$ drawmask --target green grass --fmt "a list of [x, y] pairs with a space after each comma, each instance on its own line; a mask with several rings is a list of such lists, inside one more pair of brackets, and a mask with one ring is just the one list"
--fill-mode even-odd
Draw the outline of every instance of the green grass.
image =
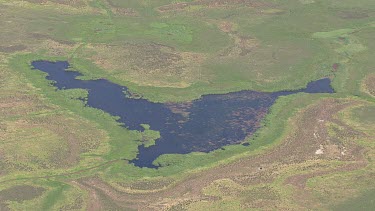
[[[373, 72], [374, 62], [374, 2], [370, 0], [318, 0], [310, 1], [288, 0], [276, 3], [271, 0], [253, 1], [260, 4], [250, 7], [234, 1], [224, 6], [209, 5], [191, 0], [109, 0], [80, 1], [65, 5], [53, 0], [44, 5], [29, 2], [0, 0], [0, 107], [0, 157], [7, 156], [0, 161], [0, 191], [25, 183], [47, 189], [41, 196], [9, 203], [9, 207], [15, 210], [25, 210], [28, 206], [43, 210], [85, 209], [88, 193], [67, 182], [85, 177], [98, 177], [121, 190], [120, 183], [130, 186], [140, 181], [158, 182], [162, 179], [176, 182], [193, 173], [231, 162], [250, 155], [264, 152], [280, 143], [289, 134], [293, 133], [288, 119], [297, 116], [300, 110], [326, 97], [351, 99], [367, 101], [369, 105], [354, 109], [348, 121], [365, 133], [372, 134], [374, 98], [362, 91], [363, 79]], [[73, 70], [82, 72], [81, 80], [104, 78], [129, 88], [131, 92], [156, 102], [178, 102], [196, 99], [205, 94], [224, 93], [242, 90], [275, 91], [302, 88], [310, 81], [325, 77], [331, 77], [336, 94], [332, 95], [321, 94], [311, 95], [301, 93], [280, 98], [262, 123], [264, 127], [247, 140], [251, 146], [233, 145], [208, 153], [172, 154], [160, 156], [154, 163], [164, 167], [158, 169], [138, 168], [125, 161], [136, 157], [139, 145], [152, 146], [160, 135], [158, 131], [151, 130], [145, 125], [145, 132], [129, 131], [116, 122], [116, 118], [102, 111], [86, 107], [80, 99], [87, 99], [87, 90], [57, 90], [44, 78], [45, 74], [38, 71], [30, 71], [30, 61], [41, 60], [69, 60]], [[244, 198], [227, 198], [214, 202], [199, 202], [191, 205], [189, 209], [240, 209], [240, 203], [254, 195], [266, 194], [258, 187], [251, 187], [241, 194]], [[371, 200], [374, 191], [362, 192], [365, 185], [357, 186], [356, 197], [332, 208], [366, 209], [374, 206]], [[269, 186], [285, 199], [283, 203], [293, 205], [290, 201], [291, 190], [284, 190], [281, 184], [285, 174]], [[188, 7], [180, 10], [159, 12], [157, 7], [180, 2], [191, 3]], [[76, 161], [65, 163], [71, 152], [70, 143], [71, 138], [78, 140], [79, 148], [75, 155]], [[321, 180], [312, 180], [310, 184], [330, 184], [330, 191], [340, 190], [328, 177]], [[368, 176], [368, 171], [342, 175], [355, 187], [356, 175]], [[116, 12], [131, 9], [135, 15], [129, 16]], [[357, 140], [365, 147], [372, 149], [366, 140]], [[224, 182], [226, 187], [237, 189], [235, 184]], [[227, 31], [221, 29], [223, 23], [231, 25]], [[291, 169], [287, 176], [301, 171]], [[333, 64], [339, 64], [338, 70], [333, 70]], [[210, 193], [221, 192], [213, 188]], [[0, 198], [0, 209], [4, 206]]]
[[[285, 124], [283, 120], [287, 118], [300, 108], [319, 98], [318, 95], [299, 94], [292, 96], [280, 98], [277, 104], [272, 108], [271, 112], [264, 121], [265, 127], [257, 132], [248, 148], [241, 145], [228, 146], [223, 150], [217, 150], [211, 153], [192, 153], [185, 155], [163, 155], [155, 161], [155, 164], [159, 164], [165, 167], [158, 170], [137, 168], [124, 162], [112, 165], [105, 174], [108, 175], [108, 180], [115, 178], [129, 180], [133, 180], [141, 177], [141, 175], [151, 177], [156, 176], [165, 176], [177, 174], [182, 174], [187, 171], [208, 166], [217, 165], [217, 162], [221, 161], [239, 154], [251, 151], [273, 143], [275, 139], [279, 139], [284, 130]], [[45, 80], [42, 73], [37, 71], [30, 71], [26, 61], [31, 61], [34, 57], [26, 56], [19, 56], [13, 64], [16, 69], [33, 81], [36, 86], [40, 88], [44, 95], [51, 99], [53, 103], [62, 106], [70, 111], [75, 112], [92, 121], [98, 122], [101, 128], [108, 132], [110, 139], [110, 146], [111, 151], [101, 156], [107, 160], [122, 159], [131, 159], [135, 158], [137, 151], [137, 147], [142, 136], [150, 137], [155, 140], [157, 133], [146, 130], [145, 134], [134, 131], [129, 131], [118, 125], [114, 118], [103, 112], [95, 109], [84, 107], [82, 102], [73, 99], [60, 94]], [[289, 107], [289, 110], [285, 110], [285, 105], [289, 105], [292, 101], [294, 106]], [[49, 58], [49, 60], [54, 60], [59, 58]], [[123, 174], [124, 171], [128, 173]]]
[[374, 115], [370, 115], [375, 112], [375, 106], [363, 106], [365, 107], [360, 107], [355, 109], [352, 114], [352, 118], [357, 120], [358, 121], [364, 121], [362, 122], [370, 125], [371, 124], [375, 124], [375, 119]]
[[313, 37], [316, 38], [338, 38], [338, 37], [347, 35], [347, 34], [355, 32], [355, 30], [353, 29], [338, 29], [340, 30], [336, 30], [328, 32], [317, 32], [313, 34]]
[[349, 200], [341, 204], [334, 207], [333, 206], [333, 210], [347, 211], [372, 210], [375, 208], [375, 199], [374, 201], [375, 195], [375, 190], [371, 190], [364, 192], [364, 193], [357, 197]]

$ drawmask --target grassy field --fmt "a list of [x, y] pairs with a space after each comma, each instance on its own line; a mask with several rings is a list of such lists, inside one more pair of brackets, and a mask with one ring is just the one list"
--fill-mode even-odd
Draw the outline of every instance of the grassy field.
[[[355, 210], [374, 209], [375, 120], [373, 116], [375, 109], [375, 52], [375, 2], [370, 0], [287, 0], [283, 1], [263, 0], [96, 0], [0, 0], [0, 210], [246, 210], [252, 209], [269, 210]], [[325, 77], [330, 77], [336, 93], [311, 95], [302, 93], [281, 97], [271, 109], [259, 131], [247, 140], [251, 146], [233, 145], [208, 153], [162, 155], [154, 162], [164, 166], [158, 169], [137, 168], [127, 162], [137, 156], [139, 145], [152, 146], [160, 135], [157, 131], [150, 130], [146, 124], [144, 132], [126, 130], [116, 122], [116, 118], [98, 110], [86, 107], [78, 98], [88, 97], [85, 90], [55, 90], [40, 71], [30, 71], [30, 61], [41, 60], [68, 60], [74, 70], [84, 73], [81, 79], [104, 78], [128, 87], [133, 92], [154, 102], [177, 102], [194, 100], [205, 94], [224, 93], [242, 90], [273, 91], [303, 88], [308, 82]]]

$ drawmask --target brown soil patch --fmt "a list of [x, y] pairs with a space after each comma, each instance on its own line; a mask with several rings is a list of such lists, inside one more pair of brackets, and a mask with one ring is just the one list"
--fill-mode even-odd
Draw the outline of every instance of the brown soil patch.
[[49, 2], [57, 3], [58, 4], [70, 6], [75, 7], [82, 7], [86, 6], [86, 5], [85, 1], [81, 0], [25, 0], [25, 1], [36, 4], [45, 4]]
[[290, 177], [285, 181], [286, 184], [290, 184], [302, 190], [305, 189], [306, 183], [309, 178], [311, 178], [328, 174], [333, 173], [351, 171], [362, 168], [366, 167], [368, 163], [367, 163], [366, 159], [362, 161], [357, 161], [357, 162], [345, 165], [332, 170], [323, 171], [319, 171], [307, 174], [303, 174]]
[[364, 82], [364, 85], [367, 92], [371, 95], [375, 97], [375, 74], [370, 74], [372, 75], [367, 76]]
[[259, 45], [259, 41], [256, 39], [251, 37], [245, 36], [241, 36], [234, 33], [229, 34], [233, 39], [234, 41], [234, 45], [227, 48], [223, 50], [220, 54], [220, 56], [229, 57], [247, 56], [248, 55], [252, 52], [256, 50]]
[[68, 147], [66, 152], [55, 153], [51, 158], [51, 162], [55, 165], [61, 167], [67, 167], [72, 166], [78, 163], [80, 159], [80, 154], [83, 153], [88, 152], [99, 147], [101, 139], [97, 137], [103, 137], [102, 132], [98, 131], [93, 128], [90, 132], [82, 133], [79, 131], [80, 125], [84, 124], [83, 122], [75, 123], [70, 119], [65, 118], [64, 116], [52, 115], [53, 116], [37, 119], [33, 119], [33, 121], [27, 122], [25, 126], [33, 127], [37, 127], [44, 128], [51, 131], [55, 134], [61, 137], [66, 142]]
[[222, 31], [226, 33], [233, 39], [234, 43], [233, 45], [223, 50], [220, 54], [220, 56], [234, 56], [236, 57], [241, 56], [245, 56], [249, 54], [255, 50], [259, 45], [259, 41], [253, 37], [240, 35], [235, 31], [233, 23], [226, 21], [222, 21], [217, 24], [219, 29]]
[[271, 3], [258, 1], [250, 0], [200, 0], [202, 1], [192, 2], [192, 4], [195, 4], [204, 5], [210, 8], [223, 7], [234, 6], [243, 5], [249, 7], [255, 8], [262, 7], [270, 7], [274, 5]]
[[341, 18], [346, 19], [361, 19], [370, 17], [375, 13], [367, 10], [350, 10], [348, 11], [342, 11], [338, 12], [338, 16]]
[[51, 1], [59, 4], [71, 6], [76, 7], [81, 7], [86, 6], [86, 5], [85, 1], [81, 0], [51, 0]]
[[111, 8], [112, 12], [116, 14], [117, 15], [123, 16], [127, 16], [134, 17], [139, 16], [139, 13], [135, 10], [131, 8]]
[[233, 23], [226, 21], [222, 21], [224, 22], [219, 23], [219, 29], [224, 32], [227, 33], [232, 32], [233, 30]]
[[118, 7], [110, 0], [105, 0], [105, 1], [110, 8], [113, 13], [120, 16], [127, 16], [134, 17], [139, 16], [138, 10], [137, 12], [134, 8], [126, 8]]
[[27, 37], [33, 38], [31, 39], [42, 40], [50, 40], [63, 45], [74, 45], [75, 43], [75, 42], [67, 40], [57, 40], [55, 39], [51, 36], [46, 34], [38, 33], [31, 33], [27, 35], [29, 36]]
[[43, 4], [48, 2], [48, 0], [24, 0], [31, 3]]
[[66, 56], [70, 54], [76, 47], [78, 45], [74, 45], [73, 43], [62, 41], [58, 41], [49, 39], [45, 39], [35, 47], [35, 49], [39, 49], [41, 48], [47, 50], [49, 55], [54, 56]]
[[78, 121], [64, 114], [51, 114], [46, 113], [38, 115], [27, 118], [1, 122], [0, 139], [4, 150], [0, 150], [0, 166], [4, 169], [0, 171], [3, 174], [12, 171], [33, 171], [41, 169], [66, 168], [77, 164], [81, 159], [81, 154], [87, 152], [97, 149], [102, 142], [106, 140], [106, 136], [103, 132], [94, 127], [90, 127], [84, 120]]
[[161, 12], [175, 11], [182, 10], [190, 6], [203, 6], [207, 8], [227, 8], [235, 6], [239, 6], [241, 5], [246, 7], [257, 8], [270, 8], [274, 7], [274, 4], [269, 2], [265, 2], [250, 0], [199, 0], [201, 1], [196, 1], [179, 3], [175, 3], [161, 6], [157, 9]]
[[[318, 104], [310, 107], [303, 112], [294, 124], [296, 129], [287, 136], [282, 144], [263, 154], [244, 158], [234, 163], [226, 165], [190, 176], [189, 178], [175, 185], [168, 189], [154, 193], [134, 194], [120, 191], [109, 185], [98, 178], [87, 178], [76, 182], [91, 187], [106, 194], [109, 198], [118, 204], [125, 203], [132, 208], [146, 210], [157, 210], [164, 209], [181, 204], [203, 200], [219, 200], [214, 197], [209, 197], [202, 193], [202, 189], [216, 180], [229, 179], [244, 186], [253, 184], [266, 183], [270, 183], [281, 174], [283, 174], [283, 170], [291, 165], [302, 165], [304, 171], [314, 172], [289, 178], [286, 181], [287, 185], [291, 183], [299, 188], [304, 188], [307, 179], [316, 176], [342, 171], [349, 171], [364, 167], [367, 164], [363, 157], [363, 149], [355, 144], [350, 142], [335, 140], [329, 134], [327, 125], [331, 124], [334, 122], [339, 123], [341, 126], [350, 127], [335, 118], [335, 114], [339, 111], [347, 107], [354, 105], [355, 103], [341, 100], [327, 99], [322, 101]], [[336, 169], [326, 170], [322, 170], [327, 166], [315, 164], [312, 165], [305, 162], [310, 161], [313, 163], [326, 160], [343, 160], [351, 163]], [[260, 203], [247, 202], [249, 207], [257, 206], [259, 208], [270, 206], [277, 206], [277, 197], [273, 200], [264, 200]], [[315, 152], [322, 145], [325, 151], [322, 155], [316, 155]], [[302, 202], [309, 199], [307, 194], [296, 198]], [[360, 134], [349, 131], [347, 135], [354, 137], [360, 136]], [[344, 154], [340, 153], [345, 150]]]
[[108, 138], [104, 132], [98, 129], [86, 120], [60, 110], [56, 113], [56, 106], [52, 105], [46, 105], [43, 98], [35, 93], [30, 84], [24, 82], [22, 76], [11, 74], [10, 70], [4, 68], [4, 72], [0, 71], [0, 85], [1, 89], [0, 96], [0, 139], [2, 146], [0, 150], [0, 175], [9, 174], [19, 171], [35, 171], [60, 167], [65, 168], [76, 164], [80, 161], [82, 153], [88, 152], [96, 149]]
[[[146, 71], [152, 71], [152, 69], [157, 69], [166, 68], [172, 65], [173, 63], [177, 62], [182, 59], [177, 53], [173, 52], [173, 48], [161, 45], [155, 44], [127, 44], [123, 46], [111, 46], [107, 45], [99, 46], [94, 46], [90, 47], [98, 50], [100, 54], [97, 55], [92, 58], [96, 63], [106, 69], [114, 68], [119, 69], [125, 65], [130, 66], [134, 69]], [[110, 54], [111, 58], [104, 58], [101, 53], [107, 54], [113, 51], [121, 53], [119, 56], [116, 52], [116, 55]], [[109, 59], [112, 61], [118, 61], [116, 62], [110, 62]], [[128, 58], [128, 61], [124, 60]]]
[[166, 5], [160, 7], [157, 9], [161, 12], [173, 11], [178, 10], [182, 10], [187, 7], [190, 6], [188, 5], [190, 4], [182, 2], [184, 3], [178, 3]]
[[12, 201], [21, 202], [25, 200], [31, 200], [42, 195], [45, 190], [44, 188], [31, 186], [29, 185], [18, 185], [20, 186], [16, 186], [0, 191], [0, 210], [9, 210], [9, 209], [6, 204], [7, 201]]
[[17, 116], [26, 115], [30, 113], [47, 109], [51, 108], [51, 107], [43, 105], [42, 101], [35, 96], [34, 96], [30, 94], [29, 95], [23, 94], [15, 94], [11, 96], [6, 96], [0, 97], [0, 114], [2, 117]]
[[72, 185], [77, 186], [81, 189], [86, 190], [89, 194], [88, 200], [87, 205], [88, 203], [87, 210], [93, 211], [96, 211], [103, 210], [102, 207], [101, 202], [100, 204], [99, 198], [96, 192], [91, 188], [78, 183], [76, 181], [72, 181], [71, 184], [74, 184]]
[[157, 180], [147, 180], [139, 181], [129, 184], [131, 185], [125, 184], [117, 183], [120, 187], [124, 187], [125, 189], [136, 190], [158, 190], [163, 189], [167, 187], [174, 182], [170, 179], [159, 179]]
[[200, 73], [201, 69], [200, 65], [206, 58], [204, 54], [189, 52], [178, 52], [173, 48], [168, 46], [152, 43], [143, 43], [139, 44], [126, 44], [121, 46], [109, 45], [102, 45], [88, 46], [87, 52], [94, 52], [97, 54], [89, 58], [100, 67], [111, 74], [117, 75], [116, 77], [145, 86], [166, 87], [178, 87], [182, 88], [190, 86], [192, 83], [203, 80]]
[[28, 48], [26, 47], [28, 46], [22, 45], [11, 45], [9, 46], [0, 46], [0, 52], [9, 53], [17, 52], [18, 51], [22, 51]]

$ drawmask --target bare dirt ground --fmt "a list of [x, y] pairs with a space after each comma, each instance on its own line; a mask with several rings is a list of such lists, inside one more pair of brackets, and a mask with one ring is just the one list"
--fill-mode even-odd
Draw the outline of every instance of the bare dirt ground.
[[[283, 186], [291, 187], [297, 191], [292, 196], [296, 201], [297, 207], [314, 207], [314, 202], [305, 188], [306, 181], [310, 178], [342, 171], [352, 171], [366, 166], [367, 161], [363, 156], [365, 150], [353, 142], [348, 141], [365, 135], [352, 129], [343, 122], [335, 118], [335, 114], [343, 109], [356, 104], [355, 102], [331, 99], [325, 99], [318, 104], [309, 107], [301, 113], [297, 119], [293, 121], [294, 128], [280, 145], [263, 154], [242, 159], [237, 162], [196, 174], [166, 190], [153, 193], [139, 194], [132, 194], [118, 191], [98, 178], [87, 178], [72, 182], [79, 185], [90, 193], [90, 207], [99, 207], [96, 193], [104, 194], [115, 203], [121, 206], [125, 204], [129, 208], [145, 210], [156, 210], [183, 207], [201, 201], [213, 201], [220, 200], [220, 198], [204, 194], [204, 189], [209, 186], [215, 181], [226, 179], [247, 188], [261, 184], [270, 184], [283, 177]], [[249, 202], [245, 200], [244, 206], [263, 208], [277, 207], [282, 209], [282, 201], [276, 200], [270, 200], [260, 203], [249, 198]], [[343, 128], [341, 136], [329, 136], [329, 124], [336, 124]], [[334, 168], [324, 161], [346, 161]], [[299, 169], [303, 173], [291, 174], [289, 168]], [[319, 148], [322, 153], [315, 153]]]

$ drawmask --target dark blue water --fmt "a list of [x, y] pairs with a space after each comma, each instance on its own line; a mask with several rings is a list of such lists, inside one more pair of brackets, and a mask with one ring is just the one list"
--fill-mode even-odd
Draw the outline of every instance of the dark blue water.
[[161, 154], [184, 154], [192, 152], [207, 152], [221, 148], [226, 145], [241, 143], [258, 129], [261, 121], [279, 96], [287, 95], [299, 92], [314, 93], [332, 93], [333, 91], [327, 78], [309, 83], [305, 89], [293, 91], [283, 91], [270, 93], [250, 91], [242, 91], [225, 94], [204, 95], [199, 99], [185, 103], [156, 103], [143, 99], [137, 99], [131, 98], [127, 88], [116, 84], [104, 79], [92, 80], [79, 80], [75, 78], [82, 74], [72, 71], [66, 71], [69, 67], [69, 63], [64, 61], [55, 62], [43, 61], [33, 61], [32, 66], [36, 69], [48, 73], [46, 79], [51, 80], [58, 89], [72, 89], [79, 88], [88, 90], [87, 106], [100, 109], [114, 116], [121, 117], [118, 121], [131, 130], [143, 131], [141, 124], [149, 124], [151, 130], [159, 131], [161, 136], [154, 145], [149, 147], [139, 146], [139, 153], [136, 159], [131, 161], [135, 166], [156, 168], [152, 163]]

